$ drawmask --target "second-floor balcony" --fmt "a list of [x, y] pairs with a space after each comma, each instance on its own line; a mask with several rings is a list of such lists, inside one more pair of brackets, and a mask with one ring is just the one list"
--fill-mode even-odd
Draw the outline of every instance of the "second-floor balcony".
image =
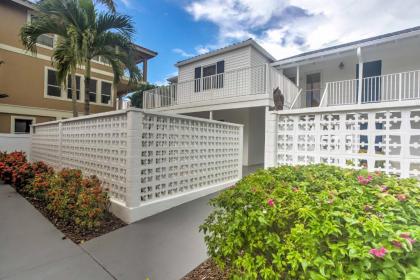
[[277, 70], [266, 64], [254, 67], [242, 68], [233, 70], [218, 74], [168, 85], [145, 91], [143, 97], [143, 108], [148, 109], [171, 107], [191, 106], [201, 104], [219, 104], [242, 101], [265, 100], [269, 104], [273, 90], [277, 87], [280, 88], [285, 97], [285, 105], [290, 107], [291, 103], [299, 91], [295, 84]]
[[296, 97], [292, 105], [292, 109], [297, 109], [311, 107], [341, 106], [346, 105], [351, 105], [386, 102], [399, 102], [420, 99], [420, 70], [402, 72], [364, 78], [327, 82], [324, 88], [303, 90]]

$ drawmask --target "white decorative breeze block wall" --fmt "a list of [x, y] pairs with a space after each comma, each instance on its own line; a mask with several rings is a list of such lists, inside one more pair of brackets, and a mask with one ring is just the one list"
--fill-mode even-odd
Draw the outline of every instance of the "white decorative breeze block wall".
[[137, 108], [35, 125], [32, 134], [32, 160], [42, 160], [58, 168], [70, 167], [80, 169], [87, 175], [96, 175], [108, 191], [112, 202], [112, 211], [126, 222], [133, 222], [193, 199], [216, 191], [232, 185], [242, 177], [242, 135], [243, 127], [239, 125], [176, 115], [146, 112]]
[[288, 112], [274, 113], [276, 120], [276, 129], [274, 133], [276, 141], [274, 157], [276, 165], [289, 164], [327, 163], [344, 167], [359, 168], [366, 168], [370, 171], [381, 171], [403, 177], [420, 177], [420, 110], [411, 108], [376, 109], [361, 111], [333, 111], [323, 108], [306, 113], [298, 113]]

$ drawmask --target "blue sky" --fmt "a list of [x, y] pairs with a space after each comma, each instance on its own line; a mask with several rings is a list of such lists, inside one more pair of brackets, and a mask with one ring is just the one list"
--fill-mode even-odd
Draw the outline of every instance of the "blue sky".
[[301, 52], [355, 40], [420, 25], [420, 0], [405, 0], [403, 6], [399, 1], [389, 0], [226, 0], [116, 0], [118, 12], [134, 17], [136, 29], [135, 43], [159, 52], [158, 56], [149, 62], [149, 81], [158, 84], [164, 83], [167, 77], [176, 74], [175, 63], [180, 60], [252, 37], [278, 59], [293, 55]]

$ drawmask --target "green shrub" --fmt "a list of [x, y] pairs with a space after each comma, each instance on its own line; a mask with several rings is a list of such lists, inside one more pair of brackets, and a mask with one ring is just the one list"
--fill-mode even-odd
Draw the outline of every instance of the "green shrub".
[[36, 178], [33, 185], [29, 188], [33, 190], [35, 195], [39, 195], [44, 196], [47, 203], [47, 208], [51, 213], [67, 222], [73, 222], [80, 227], [81, 230], [96, 228], [101, 226], [109, 208], [109, 200], [106, 192], [103, 191], [100, 185], [100, 181], [96, 177], [84, 178], [80, 170], [72, 169], [63, 169], [55, 175], [44, 178], [47, 182], [46, 184]]
[[229, 270], [231, 278], [238, 279], [420, 279], [420, 248], [418, 240], [420, 236], [420, 189], [415, 179], [399, 179], [378, 173], [368, 175], [366, 170], [357, 171], [324, 165], [295, 166], [284, 166], [267, 170], [261, 170], [243, 179], [235, 186], [223, 192], [211, 202], [215, 209], [200, 228], [204, 233], [209, 253], [218, 265]]
[[28, 162], [24, 153], [20, 152], [4, 153], [0, 151], [0, 179], [16, 188], [17, 191], [24, 193], [27, 197], [41, 201], [46, 208], [53, 216], [58, 218], [67, 223], [73, 223], [77, 226], [75, 230], [78, 231], [89, 230], [100, 227], [104, 222], [107, 216], [110, 203], [108, 195], [102, 188], [99, 180], [94, 176], [87, 178], [83, 178], [81, 170], [71, 169], [63, 169], [57, 173], [49, 166], [42, 162], [36, 162], [32, 163]]

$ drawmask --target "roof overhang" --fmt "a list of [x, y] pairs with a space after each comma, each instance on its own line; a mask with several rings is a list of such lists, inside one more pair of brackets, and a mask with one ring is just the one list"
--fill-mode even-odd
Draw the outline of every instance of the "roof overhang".
[[340, 45], [330, 47], [318, 50], [312, 51], [276, 61], [270, 64], [273, 66], [291, 66], [295, 65], [304, 64], [316, 60], [320, 60], [329, 57], [342, 54], [348, 52], [357, 50], [358, 48], [362, 48], [381, 45], [386, 43], [395, 42], [403, 39], [420, 36], [420, 26], [412, 28], [403, 30], [374, 37], [361, 40]]
[[231, 45], [200, 55], [184, 60], [178, 62], [174, 65], [177, 67], [192, 63], [200, 60], [218, 55], [238, 49], [244, 47], [248, 46], [252, 46], [253, 47], [271, 61], [275, 61], [276, 59], [261, 46], [255, 41], [252, 39], [247, 39], [249, 40], [242, 41], [242, 42]]
[[9, 0], [9, 1], [17, 4], [28, 8], [34, 10], [35, 8], [34, 2], [33, 4], [32, 2], [25, 0]]
[[136, 44], [134, 45], [135, 55], [134, 53], [136, 63], [139, 63], [152, 58], [156, 56], [158, 53], [149, 49], [146, 48]]

